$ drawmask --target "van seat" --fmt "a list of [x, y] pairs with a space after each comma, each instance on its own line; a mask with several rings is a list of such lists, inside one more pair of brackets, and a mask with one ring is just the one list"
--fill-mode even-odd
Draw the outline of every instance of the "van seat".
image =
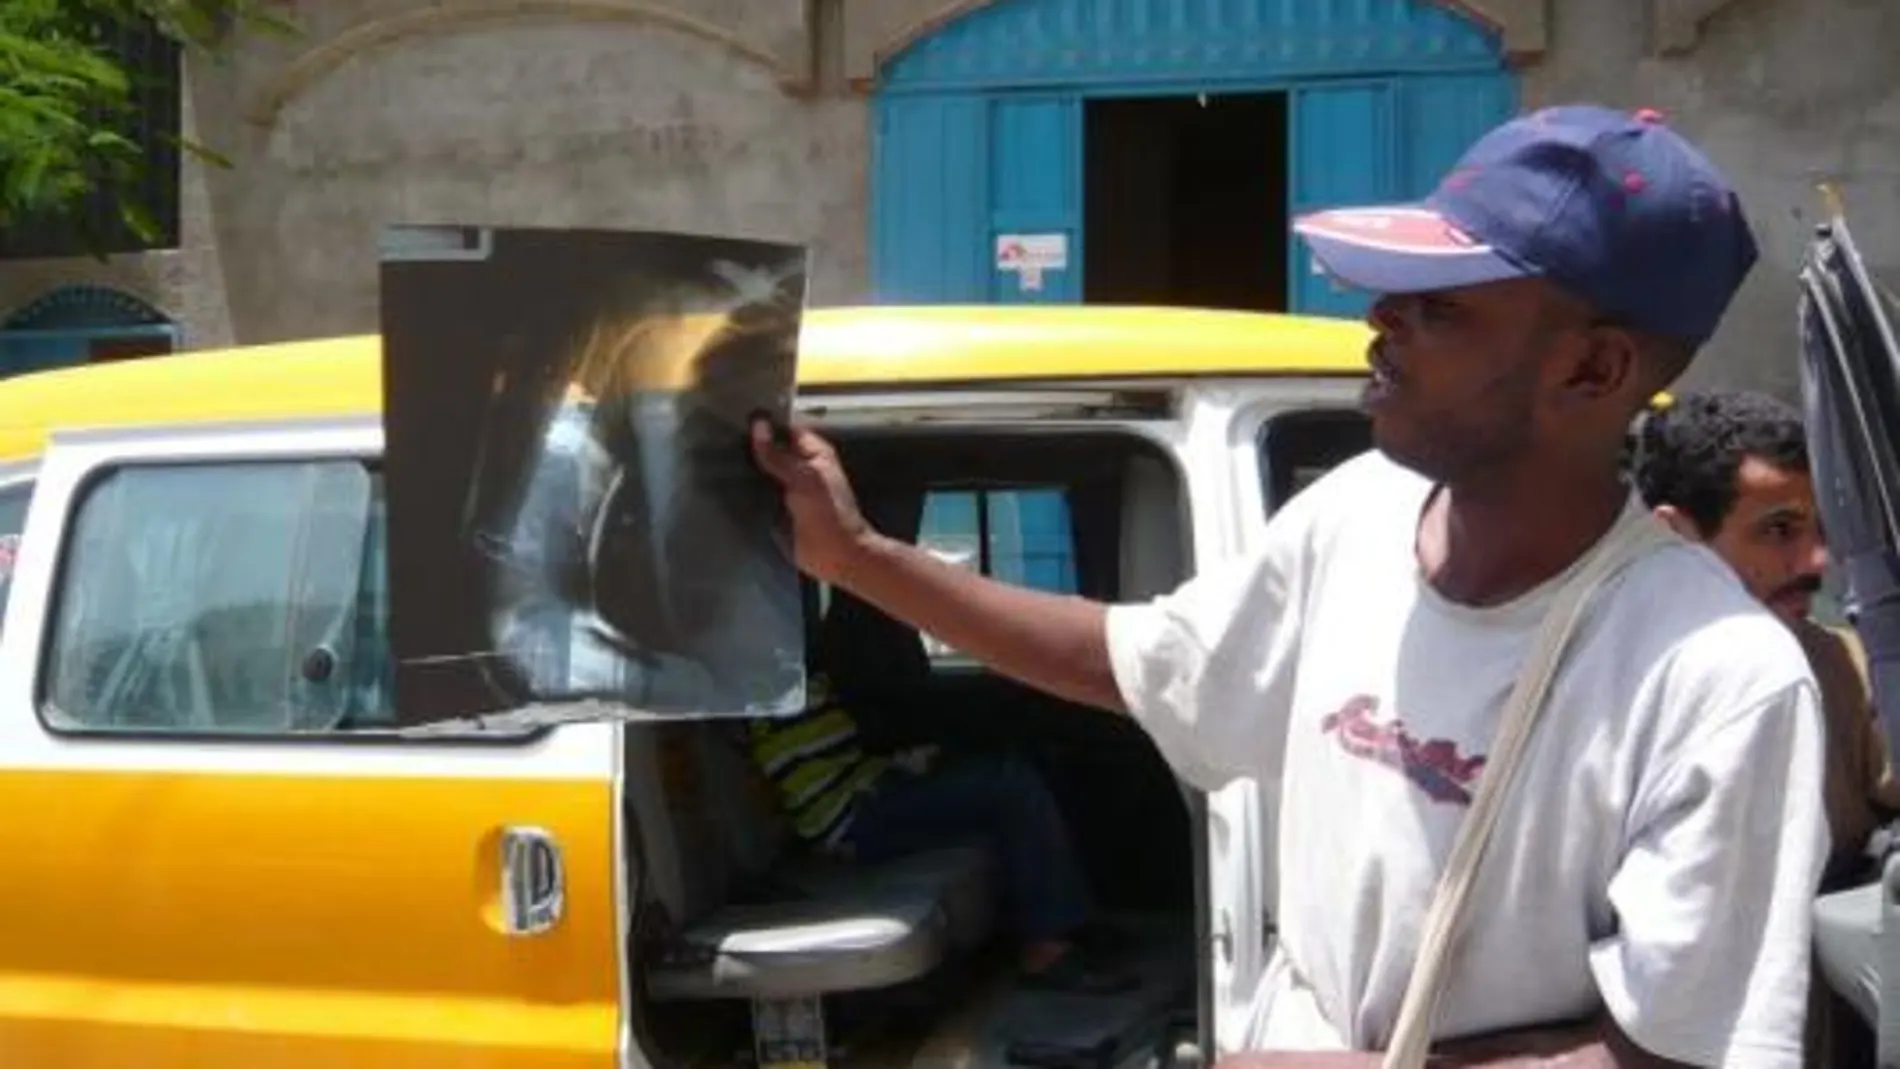
[[938, 879], [919, 871], [901, 871], [912, 858], [887, 866], [865, 866], [855, 873], [822, 876], [810, 897], [793, 897], [767, 903], [726, 905], [684, 930], [677, 949], [648, 971], [649, 991], [659, 999], [780, 998], [889, 987], [926, 976], [946, 958], [956, 942], [951, 923], [952, 882], [970, 883], [955, 862], [941, 863]]
[[960, 953], [978, 948], [987, 938], [995, 921], [997, 874], [993, 855], [980, 847], [932, 850], [873, 866], [850, 864], [819, 857], [803, 857], [785, 864], [775, 874], [775, 880], [818, 898], [837, 901], [852, 898], [868, 887], [904, 888], [907, 892], [930, 897], [944, 913], [951, 950]]
[[[930, 851], [871, 866], [804, 854], [793, 844], [755, 767], [716, 724], [660, 728], [661, 746], [644, 751], [660, 766], [692, 765], [690, 775], [665, 777], [675, 784], [656, 808], [673, 818], [647, 830], [668, 841], [648, 843], [649, 858], [676, 860], [678, 869], [655, 871], [659, 896], [679, 923], [667, 952], [646, 960], [647, 991], [655, 1000], [776, 999], [888, 987], [924, 977], [951, 955], [981, 944], [993, 924], [996, 883], [990, 853], [976, 848]], [[630, 764], [626, 781], [630, 792], [663, 779], [661, 769], [637, 770]], [[737, 895], [749, 883], [755, 893]]]

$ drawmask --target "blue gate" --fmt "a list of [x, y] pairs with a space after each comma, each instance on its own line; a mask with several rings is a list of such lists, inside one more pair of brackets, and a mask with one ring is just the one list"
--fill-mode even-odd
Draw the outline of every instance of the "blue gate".
[[0, 320], [0, 377], [87, 363], [101, 344], [134, 344], [146, 351], [171, 351], [178, 347], [180, 333], [176, 325], [160, 312], [139, 299], [113, 289], [84, 285], [62, 287], [42, 296]]
[[[1082, 292], [1082, 104], [1090, 97], [1269, 91], [1289, 94], [1289, 212], [1357, 201], [1419, 196], [1476, 135], [1516, 110], [1516, 88], [1495, 33], [1429, 0], [996, 0], [907, 47], [881, 69], [873, 142], [872, 272], [876, 299], [885, 302], [1079, 302]], [[1289, 243], [1289, 308], [1323, 314], [1358, 315], [1365, 301], [1314, 274], [1298, 243]]]

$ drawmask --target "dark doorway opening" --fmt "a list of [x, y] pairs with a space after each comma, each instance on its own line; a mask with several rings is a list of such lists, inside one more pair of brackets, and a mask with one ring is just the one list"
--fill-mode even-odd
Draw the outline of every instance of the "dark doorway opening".
[[1287, 305], [1287, 102], [1284, 93], [1089, 100], [1084, 113], [1085, 175], [1084, 300], [1089, 303], [1172, 305], [1282, 312]]

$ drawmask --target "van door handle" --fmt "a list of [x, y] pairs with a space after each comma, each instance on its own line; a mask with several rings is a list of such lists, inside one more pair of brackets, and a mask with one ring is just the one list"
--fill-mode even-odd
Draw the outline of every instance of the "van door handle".
[[560, 848], [552, 833], [539, 827], [511, 826], [503, 830], [501, 837], [501, 899], [504, 933], [510, 936], [523, 937], [544, 934], [558, 925], [563, 916], [565, 903], [564, 868]]

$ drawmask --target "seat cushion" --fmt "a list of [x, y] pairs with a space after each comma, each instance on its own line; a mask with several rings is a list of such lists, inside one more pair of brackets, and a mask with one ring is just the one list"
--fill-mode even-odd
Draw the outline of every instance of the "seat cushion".
[[934, 894], [920, 893], [916, 887], [899, 884], [850, 892], [835, 887], [823, 897], [775, 903], [726, 906], [687, 929], [677, 943], [647, 970], [649, 994], [656, 999], [778, 998], [894, 986], [930, 973], [943, 959], [949, 946], [947, 918]]
[[811, 897], [823, 899], [859, 894], [866, 887], [903, 887], [936, 900], [943, 908], [952, 950], [959, 952], [973, 949], [988, 939], [994, 925], [997, 897], [997, 875], [993, 856], [986, 850], [974, 847], [933, 850], [875, 865], [861, 865], [820, 857], [803, 857], [781, 866], [774, 875], [775, 881]]

